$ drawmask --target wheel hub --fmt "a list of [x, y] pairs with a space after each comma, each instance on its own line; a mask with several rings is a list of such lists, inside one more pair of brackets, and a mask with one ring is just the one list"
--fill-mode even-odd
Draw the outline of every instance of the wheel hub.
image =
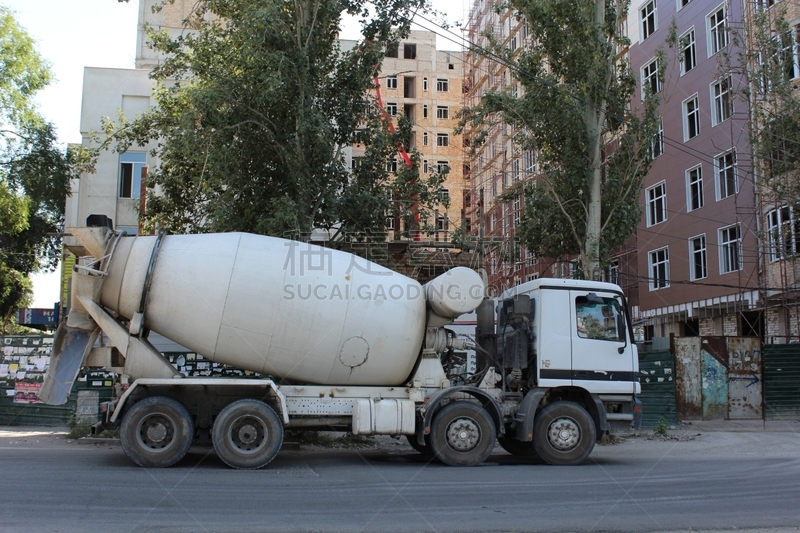
[[480, 430], [476, 423], [470, 419], [457, 419], [451, 423], [447, 431], [447, 440], [451, 447], [459, 451], [466, 451], [475, 447], [478, 443], [480, 439]]
[[266, 431], [263, 425], [257, 420], [251, 417], [244, 417], [232, 425], [230, 436], [233, 445], [241, 451], [250, 452], [259, 449], [266, 441]]
[[141, 424], [139, 433], [141, 442], [145, 447], [156, 450], [165, 448], [170, 444], [174, 436], [174, 430], [171, 421], [162, 415], [156, 415], [144, 419]]
[[257, 435], [257, 431], [254, 425], [250, 424], [244, 424], [239, 428], [238, 435], [239, 441], [243, 444], [247, 445], [251, 444], [256, 441]]
[[577, 446], [580, 441], [581, 434], [580, 429], [576, 422], [569, 418], [560, 418], [553, 421], [550, 425], [548, 431], [548, 439], [551, 445], [555, 448], [562, 451], [567, 451]]

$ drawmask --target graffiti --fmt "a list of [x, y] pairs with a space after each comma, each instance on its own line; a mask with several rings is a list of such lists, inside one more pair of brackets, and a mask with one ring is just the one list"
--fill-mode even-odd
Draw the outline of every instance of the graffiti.
[[760, 349], [753, 349], [755, 350], [731, 351], [729, 355], [729, 366], [730, 370], [737, 370], [756, 371], [760, 368], [762, 354]]
[[759, 376], [753, 374], [749, 376], [730, 376], [728, 381], [744, 381], [749, 382], [745, 385], [748, 388], [754, 385], [757, 385], [760, 381]]

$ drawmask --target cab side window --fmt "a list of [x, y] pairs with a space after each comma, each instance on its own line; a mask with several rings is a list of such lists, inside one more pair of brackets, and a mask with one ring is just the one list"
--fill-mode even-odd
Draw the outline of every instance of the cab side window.
[[624, 342], [624, 321], [620, 306], [617, 300], [613, 298], [601, 298], [590, 294], [589, 296], [578, 296], [575, 303], [576, 313], [577, 335], [581, 338]]

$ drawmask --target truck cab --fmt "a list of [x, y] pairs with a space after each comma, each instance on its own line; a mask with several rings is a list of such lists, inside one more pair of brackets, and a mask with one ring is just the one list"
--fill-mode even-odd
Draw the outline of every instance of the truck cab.
[[[638, 428], [641, 420], [641, 403], [635, 398], [641, 391], [638, 379], [638, 353], [634, 343], [629, 310], [624, 295], [618, 286], [607, 283], [566, 279], [537, 279], [509, 289], [498, 298], [496, 308], [495, 360], [501, 363], [504, 393], [521, 395], [520, 407], [507, 423], [506, 432], [499, 442], [509, 451], [535, 453], [551, 464], [571, 464], [583, 461], [598, 440], [607, 432]], [[522, 444], [533, 441], [532, 447]]]

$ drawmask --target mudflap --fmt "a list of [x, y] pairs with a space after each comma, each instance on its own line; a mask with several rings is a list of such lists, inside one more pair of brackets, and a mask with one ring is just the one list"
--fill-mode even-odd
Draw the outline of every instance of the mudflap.
[[92, 348], [99, 333], [99, 328], [91, 332], [67, 326], [63, 322], [57, 330], [54, 340], [49, 366], [41, 389], [38, 396], [44, 403], [52, 405], [62, 405], [67, 402], [73, 384], [76, 379], [85, 358]]

